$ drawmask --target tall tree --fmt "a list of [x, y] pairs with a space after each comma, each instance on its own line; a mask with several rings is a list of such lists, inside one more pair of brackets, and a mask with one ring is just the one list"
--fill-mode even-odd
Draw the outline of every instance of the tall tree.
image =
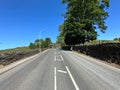
[[35, 39], [35, 44], [38, 49], [40, 45], [40, 40], [38, 38], [36, 41]]
[[46, 47], [50, 47], [52, 43], [51, 39], [50, 38], [46, 38], [45, 40], [46, 44]]
[[108, 16], [108, 12], [106, 11], [109, 6], [109, 0], [62, 0], [62, 2], [67, 4], [67, 11], [65, 15], [64, 13], [65, 20], [63, 24], [61, 26], [61, 30], [65, 39], [64, 39], [66, 44], [71, 45], [82, 43], [87, 42], [85, 41], [95, 40], [97, 37], [97, 32], [95, 31], [98, 27], [101, 31], [101, 32], [105, 32], [105, 31], [107, 27], [105, 24], [105, 20]]
[[58, 36], [57, 38], [57, 42], [55, 43], [62, 45], [60, 46], [64, 46], [64, 37], [62, 36]]

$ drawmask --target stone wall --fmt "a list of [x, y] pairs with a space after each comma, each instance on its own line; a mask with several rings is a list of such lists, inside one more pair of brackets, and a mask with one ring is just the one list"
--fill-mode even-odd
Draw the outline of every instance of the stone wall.
[[74, 47], [72, 48], [74, 51], [78, 51], [77, 52], [85, 54], [93, 57], [96, 58], [106, 61], [111, 63], [115, 63], [120, 65], [120, 43], [104, 43], [106, 44], [101, 44], [91, 45], [87, 45], [73, 46], [66, 46], [61, 49], [67, 50], [71, 50], [71, 47]]

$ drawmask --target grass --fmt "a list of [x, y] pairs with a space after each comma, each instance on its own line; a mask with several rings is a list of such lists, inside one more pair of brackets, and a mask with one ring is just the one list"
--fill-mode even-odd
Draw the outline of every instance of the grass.
[[9, 53], [16, 52], [20, 51], [20, 52], [24, 51], [28, 51], [32, 50], [28, 48], [30, 47], [18, 47], [16, 48], [9, 49], [1, 50], [0, 49], [0, 54], [5, 53]]
[[119, 41], [107, 40], [94, 40], [92, 41], [91, 41], [87, 43], [84, 44], [87, 45], [91, 45], [98, 44], [111, 43], [119, 43]]

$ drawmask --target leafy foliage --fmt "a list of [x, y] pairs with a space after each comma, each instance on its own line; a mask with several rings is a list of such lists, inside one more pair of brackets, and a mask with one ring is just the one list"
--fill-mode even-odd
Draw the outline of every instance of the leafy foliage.
[[38, 47], [33, 43], [31, 42], [29, 46], [30, 49], [36, 49]]
[[120, 38], [114, 38], [114, 41], [119, 41], [120, 43]]
[[37, 39], [33, 42], [35, 43], [30, 43], [29, 48], [32, 49], [36, 49], [40, 47], [43, 48], [48, 48], [52, 46], [52, 42], [50, 38], [46, 38], [45, 40], [41, 39]]
[[61, 34], [64, 38], [65, 43], [68, 45], [73, 45], [81, 43], [85, 44], [84, 43], [87, 41], [94, 40], [96, 39], [98, 35], [97, 36], [96, 28], [98, 28], [102, 31], [100, 32], [105, 32], [105, 31], [107, 27], [105, 24], [105, 20], [108, 16], [108, 12], [106, 10], [109, 6], [109, 0], [62, 0], [63, 5], [64, 3], [67, 4], [67, 11], [64, 15], [65, 20], [63, 24], [60, 27], [60, 32], [62, 32], [62, 34]]

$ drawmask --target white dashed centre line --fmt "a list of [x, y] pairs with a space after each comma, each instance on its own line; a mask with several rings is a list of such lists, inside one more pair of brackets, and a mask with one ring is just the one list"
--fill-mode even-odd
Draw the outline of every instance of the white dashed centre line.
[[60, 56], [61, 60], [64, 61], [63, 57], [62, 56], [61, 54]]
[[56, 61], [56, 54], [54, 60]]

